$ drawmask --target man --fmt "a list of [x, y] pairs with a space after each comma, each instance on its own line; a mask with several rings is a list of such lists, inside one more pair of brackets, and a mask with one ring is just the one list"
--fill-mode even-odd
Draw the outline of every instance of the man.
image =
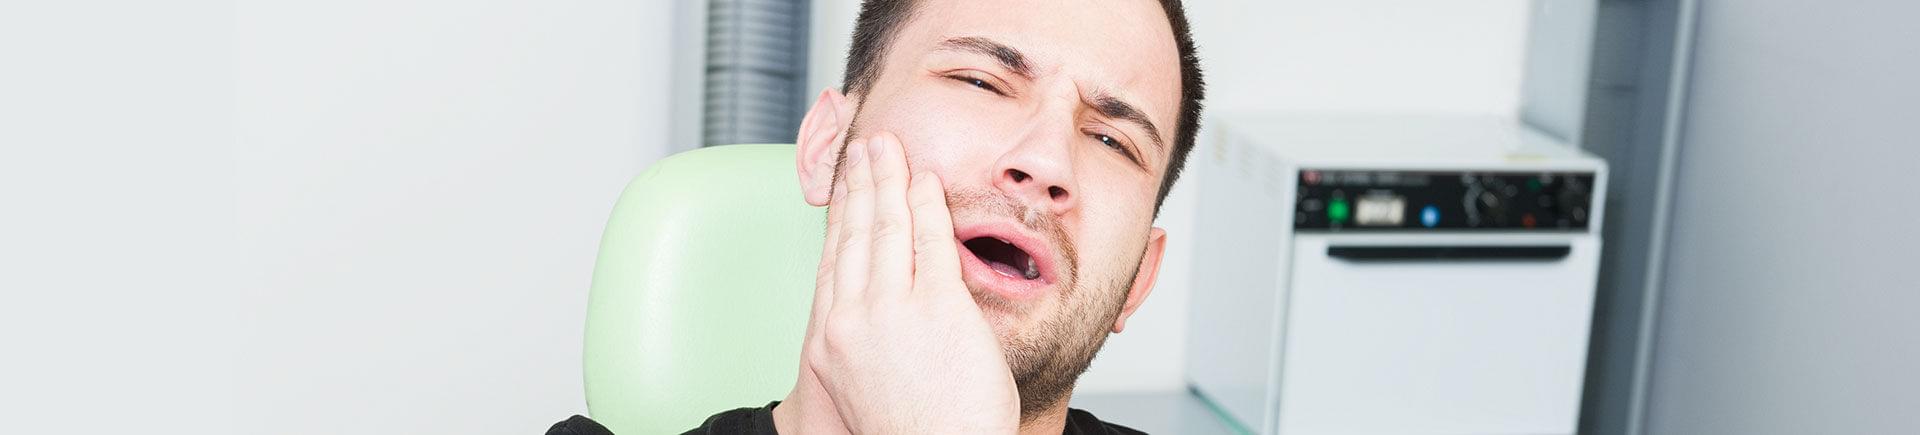
[[[1151, 223], [1193, 144], [1202, 94], [1201, 76], [1178, 0], [868, 0], [861, 9], [847, 63], [844, 92], [822, 91], [799, 127], [797, 161], [800, 185], [809, 204], [829, 207], [827, 234], [796, 385], [784, 400], [762, 407], [722, 412], [689, 433], [1138, 433], [1066, 407], [1075, 382], [1111, 332], [1119, 333], [1153, 288], [1167, 236]], [[586, 421], [556, 424], [555, 433], [585, 433]]]

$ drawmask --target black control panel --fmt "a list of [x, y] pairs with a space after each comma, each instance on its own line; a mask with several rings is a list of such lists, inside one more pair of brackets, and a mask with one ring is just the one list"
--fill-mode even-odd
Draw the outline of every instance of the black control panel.
[[1462, 231], [1495, 230], [1507, 231], [1524, 230], [1563, 231], [1587, 229], [1593, 204], [1594, 173], [1588, 172], [1474, 172], [1318, 170], [1302, 169], [1299, 174], [1295, 222], [1296, 231], [1388, 231], [1433, 230]]

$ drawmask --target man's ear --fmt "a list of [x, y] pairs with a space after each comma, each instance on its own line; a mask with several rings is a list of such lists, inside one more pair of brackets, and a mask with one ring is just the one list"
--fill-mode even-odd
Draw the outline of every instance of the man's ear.
[[1123, 331], [1128, 318], [1134, 314], [1154, 288], [1165, 247], [1166, 233], [1162, 228], [1154, 227], [1150, 229], [1149, 239], [1145, 251], [1142, 256], [1132, 284], [1128, 291], [1127, 296], [1121, 311], [1112, 327], [1112, 333], [1119, 333]]
[[851, 124], [856, 104], [849, 101], [847, 97], [837, 90], [829, 88], [822, 91], [803, 118], [796, 141], [797, 150], [796, 155], [797, 174], [806, 201], [813, 206], [826, 206], [830, 198], [835, 165], [838, 160], [845, 134]]

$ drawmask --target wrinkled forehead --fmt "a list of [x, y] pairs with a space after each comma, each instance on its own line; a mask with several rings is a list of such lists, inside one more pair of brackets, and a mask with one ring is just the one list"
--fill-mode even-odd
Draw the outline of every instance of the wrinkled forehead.
[[942, 41], [957, 37], [986, 37], [1020, 51], [1030, 59], [1036, 80], [1070, 80], [1084, 93], [1100, 89], [1138, 103], [1161, 131], [1174, 132], [1181, 90], [1178, 53], [1166, 14], [1157, 0], [923, 0], [916, 2], [914, 18], [901, 28], [888, 56], [912, 65], [935, 50]]

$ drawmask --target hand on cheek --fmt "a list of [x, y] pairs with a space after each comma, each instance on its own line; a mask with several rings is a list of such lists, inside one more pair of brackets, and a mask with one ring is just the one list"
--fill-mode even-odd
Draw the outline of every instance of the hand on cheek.
[[999, 343], [961, 279], [957, 247], [941, 181], [931, 174], [910, 175], [901, 144], [893, 134], [881, 132], [847, 146], [847, 162], [832, 192], [826, 242], [817, 279], [815, 302], [802, 358], [819, 379], [843, 421], [853, 433], [1015, 433], [1019, 422], [1019, 398]]

